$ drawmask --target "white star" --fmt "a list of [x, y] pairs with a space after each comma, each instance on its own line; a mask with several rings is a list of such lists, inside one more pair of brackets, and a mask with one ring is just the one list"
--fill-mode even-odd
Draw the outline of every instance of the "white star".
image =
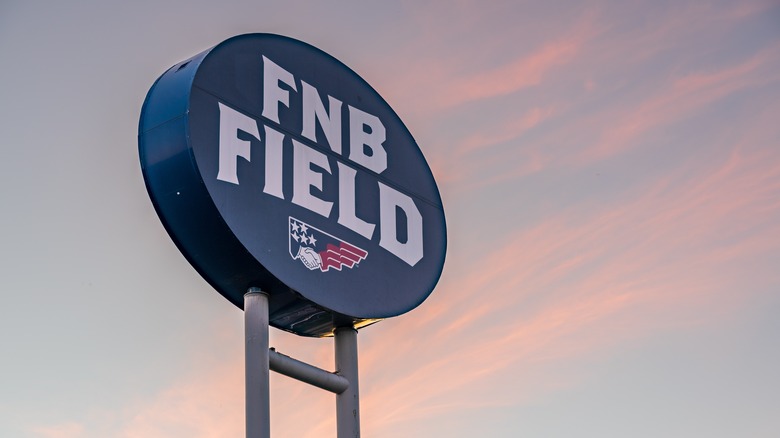
[[291, 222], [291, 227], [293, 231], [293, 232], [297, 232], [299, 229], [299, 225], [295, 222]]
[[316, 244], [316, 240], [312, 233], [308, 238], [309, 244], [314, 245]]
[[294, 232], [292, 233], [291, 234], [291, 235], [296, 242], [300, 241], [299, 240], [299, 236]]
[[303, 234], [307, 233], [308, 229], [308, 228], [305, 224], [301, 223], [300, 228], [301, 226], [301, 231]]

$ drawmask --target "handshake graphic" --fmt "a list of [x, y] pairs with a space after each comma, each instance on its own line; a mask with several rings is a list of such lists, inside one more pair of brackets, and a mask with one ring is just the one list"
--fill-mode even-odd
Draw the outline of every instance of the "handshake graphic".
[[322, 260], [320, 256], [313, 248], [301, 246], [298, 251], [297, 258], [310, 270], [320, 269], [322, 265]]

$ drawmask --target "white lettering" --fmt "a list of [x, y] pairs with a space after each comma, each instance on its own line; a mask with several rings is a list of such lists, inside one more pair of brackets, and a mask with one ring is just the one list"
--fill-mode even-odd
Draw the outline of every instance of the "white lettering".
[[283, 187], [283, 146], [284, 134], [280, 133], [269, 126], [264, 126], [265, 132], [265, 183], [263, 192], [284, 200]]
[[223, 181], [239, 185], [237, 174], [237, 157], [241, 157], [250, 162], [251, 143], [246, 140], [239, 140], [238, 135], [239, 129], [259, 139], [259, 135], [256, 121], [249, 117], [221, 103], [218, 103], [220, 115], [219, 142], [219, 158], [217, 179]]
[[294, 157], [293, 170], [293, 195], [292, 202], [324, 217], [329, 217], [333, 202], [325, 201], [311, 194], [311, 186], [323, 191], [323, 173], [315, 171], [310, 167], [313, 164], [330, 174], [331, 170], [327, 156], [293, 139], [293, 152]]
[[[412, 198], [389, 187], [379, 182], [380, 218], [380, 245], [413, 267], [423, 256], [423, 226], [422, 217]], [[396, 216], [398, 207], [406, 215], [406, 242], [400, 242], [397, 231], [398, 224]]]
[[289, 108], [289, 91], [278, 86], [280, 81], [289, 86], [292, 90], [297, 91], [295, 80], [292, 74], [276, 64], [265, 56], [262, 56], [263, 62], [263, 105], [262, 116], [280, 124], [278, 113], [279, 102]]
[[[317, 148], [304, 145], [293, 135], [291, 139], [293, 148], [292, 171], [292, 203], [326, 218], [330, 218], [334, 202], [338, 202], [337, 223], [370, 240], [374, 239], [376, 228], [380, 228], [379, 245], [409, 265], [414, 266], [424, 257], [423, 219], [420, 211], [411, 197], [378, 181], [378, 198], [360, 200], [372, 202], [371, 206], [361, 206], [360, 211], [373, 217], [378, 209], [379, 219], [375, 224], [358, 217], [357, 186], [369, 181], [357, 178], [358, 169], [340, 160], [346, 159], [376, 174], [384, 172], [388, 166], [388, 157], [384, 144], [387, 139], [386, 128], [378, 117], [348, 105], [349, 145], [349, 156], [342, 158], [331, 157], [317, 149], [325, 147], [317, 137], [317, 122], [332, 152], [344, 157], [342, 125], [343, 102], [329, 95], [327, 109], [317, 88], [300, 80], [299, 107], [301, 111], [301, 136], [318, 145]], [[238, 185], [238, 157], [251, 161], [251, 141], [245, 135], [253, 137], [264, 146], [265, 160], [263, 193], [285, 200], [284, 188], [285, 172], [284, 149], [288, 134], [259, 122], [219, 102], [219, 158], [217, 179]], [[263, 98], [262, 118], [281, 124], [279, 113], [281, 107], [291, 108], [291, 91], [297, 93], [296, 78], [289, 72], [263, 55]], [[322, 198], [327, 181], [329, 197], [336, 195], [337, 199], [327, 200]], [[260, 140], [259, 127], [264, 128], [264, 139]], [[331, 168], [331, 159], [336, 163], [336, 169]]]
[[339, 213], [338, 222], [368, 239], [372, 239], [375, 225], [356, 217], [355, 181], [356, 177], [356, 170], [340, 162], [337, 162], [339, 183], [338, 187], [339, 193]]
[[[349, 105], [350, 147], [349, 159], [379, 174], [387, 168], [387, 153], [382, 145], [386, 138], [386, 133], [385, 128], [380, 119], [375, 116], [362, 111]], [[369, 129], [368, 133], [365, 128]]]
[[340, 154], [342, 150], [341, 125], [341, 101], [328, 95], [329, 105], [329, 109], [327, 112], [316, 88], [301, 80], [302, 108], [302, 135], [312, 141], [317, 142], [315, 121], [319, 121], [328, 143], [333, 151]]

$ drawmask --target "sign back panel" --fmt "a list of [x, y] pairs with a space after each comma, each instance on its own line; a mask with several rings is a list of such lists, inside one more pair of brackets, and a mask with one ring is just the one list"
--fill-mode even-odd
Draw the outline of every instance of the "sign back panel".
[[143, 105], [139, 129], [139, 150], [145, 182], [156, 211], [175, 243], [199, 273], [220, 293], [240, 308], [247, 287], [261, 287], [270, 294], [271, 325], [303, 335], [322, 337], [341, 325], [357, 325], [402, 314], [418, 306], [431, 293], [441, 274], [446, 250], [446, 227], [442, 203], [433, 175], [411, 134], [394, 111], [371, 86], [337, 59], [305, 43], [277, 35], [251, 34], [234, 37], [169, 69], [152, 86]]

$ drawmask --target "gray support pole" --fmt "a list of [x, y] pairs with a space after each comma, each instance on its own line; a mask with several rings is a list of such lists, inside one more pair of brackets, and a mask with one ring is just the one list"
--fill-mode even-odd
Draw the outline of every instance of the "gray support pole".
[[358, 367], [357, 332], [353, 327], [343, 327], [335, 330], [335, 358], [336, 372], [348, 380], [349, 386], [345, 391], [337, 395], [337, 438], [360, 438]]
[[246, 411], [246, 438], [270, 438], [269, 361], [269, 315], [268, 296], [258, 288], [250, 288], [244, 296], [245, 328], [245, 389]]
[[277, 352], [271, 349], [270, 354], [270, 369], [276, 372], [300, 381], [337, 394], [344, 392], [349, 386], [349, 381], [341, 375], [329, 372]]

